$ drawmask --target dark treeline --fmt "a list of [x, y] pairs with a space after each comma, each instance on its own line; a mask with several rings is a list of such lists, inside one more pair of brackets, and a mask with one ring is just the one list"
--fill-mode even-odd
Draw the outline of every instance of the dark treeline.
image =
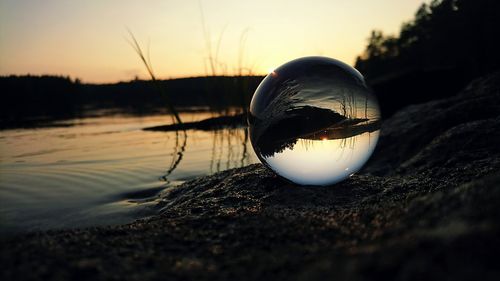
[[494, 0], [435, 0], [428, 4], [422, 4], [417, 11], [413, 20], [404, 24], [398, 36], [385, 35], [380, 31], [373, 31], [363, 55], [357, 58], [356, 67], [372, 84], [379, 98], [383, 108], [383, 114], [387, 116], [403, 105], [445, 96], [455, 93], [473, 78], [498, 70], [500, 63], [500, 1]]
[[0, 77], [0, 90], [2, 101], [0, 104], [0, 126], [4, 127], [10, 125], [15, 126], [21, 123], [38, 120], [43, 118], [52, 119], [60, 119], [80, 114], [83, 109], [79, 104], [79, 93], [82, 92], [82, 84], [77, 80], [73, 81], [68, 77], [42, 76], [18, 76]]
[[[16, 76], [0, 77], [0, 91], [3, 101], [0, 105], [0, 127], [30, 125], [35, 122], [62, 119], [83, 116], [89, 112], [98, 109], [115, 109], [120, 112], [134, 114], [150, 114], [160, 112], [165, 112], [166, 106], [165, 101], [151, 81], [138, 80], [109, 84], [83, 84], [78, 79], [72, 80], [68, 77], [46, 76], [31, 76]], [[207, 107], [216, 111], [223, 111], [229, 107], [246, 108], [253, 92], [263, 77], [256, 76], [220, 77], [204, 77], [163, 80], [159, 81], [161, 87], [166, 89], [169, 101], [179, 108], [197, 106]]]

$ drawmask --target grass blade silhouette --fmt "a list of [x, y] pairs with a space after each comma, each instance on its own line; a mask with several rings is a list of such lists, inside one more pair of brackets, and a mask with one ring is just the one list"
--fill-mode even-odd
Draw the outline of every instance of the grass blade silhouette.
[[168, 96], [164, 88], [160, 84], [155, 75], [150, 62], [149, 55], [147, 59], [139, 44], [132, 32], [128, 28], [127, 30], [131, 39], [129, 42], [132, 47], [138, 55], [145, 66], [153, 82], [153, 83], [164, 99], [169, 110], [171, 114], [173, 114], [176, 122], [179, 124], [183, 123], [178, 113], [173, 105], [169, 100]]

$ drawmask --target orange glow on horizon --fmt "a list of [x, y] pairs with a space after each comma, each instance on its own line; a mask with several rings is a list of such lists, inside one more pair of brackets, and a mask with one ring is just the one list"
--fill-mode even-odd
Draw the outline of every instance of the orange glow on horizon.
[[[268, 75], [273, 68], [299, 57], [317, 55], [332, 57], [353, 65], [356, 57], [362, 53], [371, 30], [380, 29], [387, 33], [396, 33], [403, 22], [411, 19], [422, 0], [387, 0], [373, 1], [365, 0], [347, 1], [335, 0], [293, 1], [275, 0], [236, 1], [230, 0], [208, 1], [166, 1], [154, 0], [145, 2], [129, 0], [109, 0], [68, 1], [56, 0], [41, 1], [33, 0], [3, 0], [0, 4], [0, 75], [48, 74], [69, 76], [87, 82], [102, 83], [131, 80], [135, 78], [148, 79], [148, 75], [136, 54], [127, 42], [126, 26], [132, 30], [144, 50], [149, 50], [151, 61], [157, 77], [161, 79], [212, 75], [208, 62], [209, 48], [216, 55], [217, 75], [237, 75], [239, 70], [257, 75]], [[203, 9], [204, 21], [201, 16], [200, 3]]]

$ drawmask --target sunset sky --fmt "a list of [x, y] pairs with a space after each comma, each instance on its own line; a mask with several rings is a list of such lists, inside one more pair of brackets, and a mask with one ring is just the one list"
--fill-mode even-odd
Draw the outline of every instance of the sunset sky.
[[[214, 51], [220, 36], [219, 60], [221, 67], [217, 74], [234, 74], [238, 66], [239, 51], [243, 50], [243, 66], [248, 68], [252, 66], [255, 74], [263, 74], [294, 58], [311, 55], [320, 55], [333, 57], [352, 65], [357, 55], [362, 54], [371, 29], [380, 29], [389, 34], [396, 34], [403, 22], [411, 19], [422, 0], [312, 0], [308, 1], [264, 0], [241, 1], [231, 0], [157, 0], [143, 1], [121, 0], [97, 0], [75, 1], [53, 0], [0, 0], [0, 75], [19, 74], [43, 74], [66, 75], [88, 82], [112, 82], [147, 77], [143, 66], [127, 41], [127, 26], [132, 31], [145, 49], [149, 46], [151, 60], [158, 78], [170, 78], [207, 75], [211, 73], [208, 67], [206, 40], [204, 34], [203, 17]], [[247, 39], [242, 50], [240, 43], [242, 34], [246, 34]]]

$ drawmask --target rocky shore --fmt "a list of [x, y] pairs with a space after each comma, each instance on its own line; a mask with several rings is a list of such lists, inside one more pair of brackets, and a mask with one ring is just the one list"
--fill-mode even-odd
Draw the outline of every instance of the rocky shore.
[[362, 172], [339, 184], [329, 187], [305, 187], [293, 185], [279, 178], [259, 164], [226, 171], [210, 176], [196, 179], [160, 193], [156, 207], [158, 215], [125, 225], [34, 233], [1, 239], [0, 246], [1, 280], [312, 280], [499, 280], [500, 272], [496, 257], [500, 249], [500, 74], [497, 73], [475, 81], [454, 97], [404, 108], [383, 123], [379, 145], [374, 155]]

